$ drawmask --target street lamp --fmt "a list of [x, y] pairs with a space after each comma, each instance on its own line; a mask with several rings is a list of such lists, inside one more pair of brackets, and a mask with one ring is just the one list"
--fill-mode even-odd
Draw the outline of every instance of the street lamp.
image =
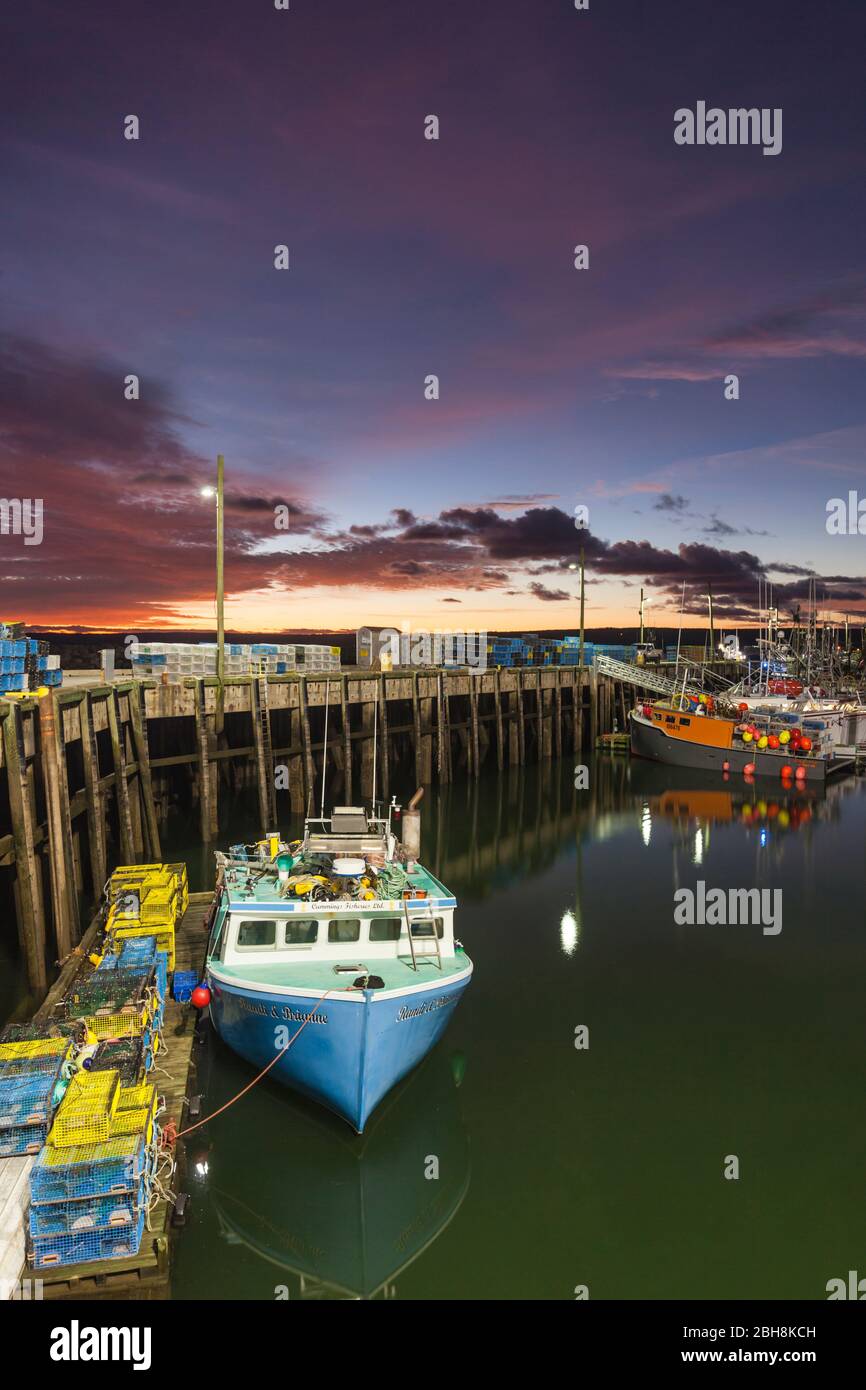
[[581, 529], [580, 546], [580, 557], [579, 566], [573, 562], [569, 563], [569, 569], [573, 571], [579, 568], [580, 574], [580, 632], [579, 655], [579, 665], [582, 669], [584, 662], [585, 628], [585, 591], [584, 542], [583, 529]]

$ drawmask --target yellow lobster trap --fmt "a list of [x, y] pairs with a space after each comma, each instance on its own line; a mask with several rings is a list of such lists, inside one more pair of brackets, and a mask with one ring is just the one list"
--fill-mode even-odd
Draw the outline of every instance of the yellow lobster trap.
[[117, 1071], [89, 1072], [81, 1071], [73, 1077], [61, 1102], [48, 1137], [48, 1143], [56, 1148], [69, 1148], [84, 1144], [102, 1143], [112, 1137], [112, 1121], [120, 1101], [119, 1075]]

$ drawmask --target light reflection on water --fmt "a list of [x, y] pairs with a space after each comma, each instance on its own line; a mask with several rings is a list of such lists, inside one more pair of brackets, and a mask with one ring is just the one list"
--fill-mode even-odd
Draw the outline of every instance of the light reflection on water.
[[[588, 790], [575, 790], [570, 766], [529, 767], [429, 792], [424, 803], [424, 857], [459, 899], [458, 932], [477, 968], [473, 982], [437, 1052], [387, 1100], [361, 1140], [324, 1112], [266, 1081], [197, 1136], [189, 1184], [195, 1195], [192, 1223], [180, 1239], [174, 1288], [175, 1297], [320, 1298], [572, 1298], [575, 1284], [588, 1283], [592, 1298], [823, 1298], [826, 1281], [863, 1262], [861, 1175], [866, 1136], [862, 1107], [864, 785], [853, 779], [814, 793], [737, 780], [703, 784], [700, 775], [617, 758], [592, 763]], [[700, 881], [723, 888], [782, 888], [785, 925], [776, 937], [755, 926], [682, 926], [673, 921], [673, 894]], [[214, 1042], [201, 1069], [206, 1112], [240, 1091], [252, 1075], [245, 1064]], [[224, 840], [256, 834], [254, 807], [239, 798]], [[190, 872], [205, 887], [209, 856], [196, 848]], [[740, 1158], [739, 1182], [722, 1177], [726, 1154]], [[184, 854], [183, 834], [175, 827], [166, 853]], [[580, 1026], [588, 1029], [589, 1047], [574, 1046]], [[439, 1160], [439, 1178], [425, 1175], [431, 1155]]]

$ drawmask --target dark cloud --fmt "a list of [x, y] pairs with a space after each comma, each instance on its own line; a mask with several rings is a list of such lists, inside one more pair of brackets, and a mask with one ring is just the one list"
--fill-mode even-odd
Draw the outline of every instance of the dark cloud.
[[678, 494], [662, 493], [654, 504], [653, 509], [657, 511], [677, 514], [682, 513], [686, 510], [689, 504], [688, 499]]
[[558, 602], [573, 599], [573, 595], [562, 589], [551, 589], [543, 585], [539, 581], [535, 581], [529, 585], [529, 592], [536, 598], [545, 602]]

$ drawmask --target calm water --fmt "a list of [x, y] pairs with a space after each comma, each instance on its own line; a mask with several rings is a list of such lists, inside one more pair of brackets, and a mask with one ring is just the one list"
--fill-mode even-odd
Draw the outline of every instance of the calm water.
[[[851, 780], [820, 796], [764, 793], [737, 780], [708, 793], [689, 775], [616, 759], [590, 767], [590, 791], [574, 791], [571, 767], [526, 768], [424, 798], [424, 857], [459, 896], [459, 934], [476, 965], [475, 978], [438, 1050], [382, 1106], [363, 1137], [267, 1080], [190, 1140], [192, 1219], [178, 1244], [175, 1297], [273, 1299], [278, 1286], [290, 1297], [571, 1298], [582, 1283], [594, 1298], [823, 1298], [827, 1279], [863, 1266], [866, 1231], [862, 1179], [866, 1146], [862, 1062], [866, 784]], [[674, 921], [673, 892], [701, 879], [709, 886], [782, 888], [783, 928], [775, 937], [754, 926], [678, 926]], [[253, 1071], [214, 1040], [207, 1048], [199, 1078], [209, 1112], [246, 1086]], [[189, 858], [192, 877], [205, 887], [211, 868], [178, 821], [165, 851]], [[225, 839], [258, 831], [253, 807], [238, 801]], [[739, 1181], [723, 1177], [728, 1154], [739, 1157]], [[577, 1026], [589, 1027], [588, 1051], [573, 1046]], [[439, 1160], [439, 1178], [424, 1177], [431, 1156]]]

